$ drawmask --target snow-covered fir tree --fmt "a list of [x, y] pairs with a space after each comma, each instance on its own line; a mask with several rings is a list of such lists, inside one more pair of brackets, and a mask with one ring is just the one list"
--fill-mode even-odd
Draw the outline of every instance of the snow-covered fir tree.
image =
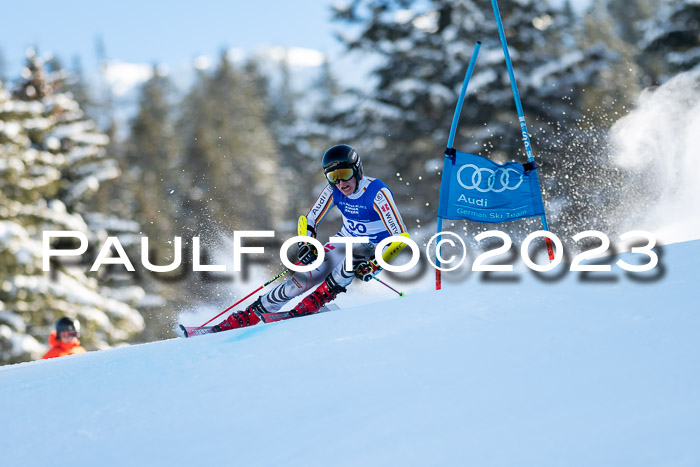
[[[71, 94], [62, 92], [60, 85], [65, 76], [60, 70], [47, 75], [40, 58], [30, 50], [22, 78], [12, 93], [7, 88], [0, 88], [0, 231], [0, 363], [11, 363], [39, 357], [46, 349], [44, 343], [58, 318], [62, 316], [77, 317], [83, 325], [81, 341], [89, 349], [102, 349], [125, 342], [144, 329], [144, 320], [136, 307], [146, 294], [142, 288], [128, 283], [112, 288], [101, 275], [86, 272], [91, 265], [53, 263], [50, 273], [42, 271], [42, 236], [46, 230], [69, 230], [83, 232], [94, 246], [103, 243], [108, 233], [105, 223], [120, 224], [119, 230], [137, 233], [139, 229], [133, 222], [108, 218], [92, 209], [91, 200], [102, 184], [119, 176], [118, 164], [104, 151], [109, 139], [83, 113]], [[68, 243], [67, 248], [78, 247]]]
[[187, 185], [193, 174], [183, 170], [179, 159], [182, 155], [175, 130], [176, 90], [168, 76], [157, 66], [152, 67], [152, 77], [141, 86], [137, 112], [130, 121], [128, 138], [117, 147], [122, 173], [119, 184], [114, 185], [112, 196], [120, 200], [116, 213], [129, 213], [130, 217], [136, 220], [149, 240], [149, 255], [153, 264], [164, 265], [173, 261], [175, 236], [183, 237], [183, 264], [174, 271], [165, 273], [142, 271], [139, 283], [159, 295], [168, 297], [168, 307], [152, 307], [141, 309], [147, 324], [143, 337], [148, 340], [170, 337], [177, 318], [175, 313], [167, 309], [177, 309], [188, 301], [191, 272], [188, 267], [191, 248], [188, 233], [180, 227], [182, 207], [180, 202], [187, 196], [182, 187]]
[[700, 64], [700, 0], [665, 0], [658, 5], [652, 17], [644, 21], [640, 20], [636, 23], [639, 39], [636, 43], [639, 49], [639, 62], [649, 77], [650, 84], [662, 84], [680, 72], [687, 71], [697, 68]]
[[285, 206], [285, 198], [276, 178], [279, 170], [278, 158], [274, 141], [266, 124], [266, 110], [263, 99], [259, 96], [260, 84], [248, 78], [244, 71], [233, 66], [223, 52], [218, 65], [211, 74], [200, 71], [196, 82], [181, 104], [183, 110], [177, 125], [177, 131], [181, 139], [182, 156], [179, 160], [187, 176], [180, 190], [183, 196], [180, 214], [181, 226], [194, 234], [227, 230], [261, 228], [274, 228]]
[[150, 237], [161, 242], [170, 238], [178, 233], [175, 224], [177, 220], [178, 200], [180, 193], [176, 193], [183, 174], [178, 168], [178, 150], [174, 124], [174, 105], [171, 99], [175, 89], [169, 79], [154, 66], [152, 78], [142, 85], [138, 109], [130, 124], [130, 135], [125, 144], [123, 163], [124, 181], [132, 188], [141, 185], [140, 189], [127, 189], [123, 195], [126, 209], [133, 213]]
[[309, 183], [318, 173], [318, 153], [310, 154], [305, 152], [304, 137], [308, 123], [299, 107], [306, 98], [303, 94], [295, 89], [292, 71], [287, 52], [280, 59], [278, 65], [279, 85], [269, 88], [265, 94], [260, 96], [269, 103], [267, 120], [268, 126], [275, 140], [279, 154], [280, 170], [279, 180], [287, 195], [285, 210], [288, 214], [287, 225], [296, 229], [296, 217], [307, 209], [313, 195], [313, 183]]
[[4, 81], [6, 80], [6, 74], [5, 76], [6, 70], [6, 63], [3, 50], [0, 47], [0, 84]]
[[[297, 145], [304, 144], [300, 151], [306, 154], [307, 158], [301, 169], [305, 171], [302, 175], [306, 180], [318, 180], [320, 185], [325, 185], [325, 178], [319, 175], [319, 164], [321, 156], [330, 146], [341, 143], [352, 143], [352, 138], [348, 138], [348, 131], [342, 118], [342, 114], [338, 114], [338, 109], [342, 109], [346, 100], [354, 100], [354, 91], [342, 87], [327, 56], [324, 58], [316, 79], [312, 81], [305, 97], [305, 102], [309, 110], [296, 124], [294, 133], [298, 139]], [[316, 192], [321, 188], [316, 185], [314, 188]]]
[[[440, 170], [453, 114], [466, 69], [477, 41], [482, 44], [461, 117], [454, 147], [502, 162], [510, 160], [524, 162], [526, 158], [517, 121], [517, 115], [491, 3], [487, 0], [464, 0], [400, 1], [358, 0], [336, 7], [336, 18], [347, 26], [340, 34], [348, 49], [381, 56], [383, 60], [373, 71], [377, 86], [368, 92], [359, 92], [357, 99], [345, 108], [336, 125], [344, 127], [350, 139], [358, 140], [381, 160], [375, 172], [386, 178], [407, 213], [404, 217], [420, 219], [427, 210], [432, 212], [436, 209]], [[601, 42], [593, 42], [584, 47], [579, 46], [580, 31], [572, 27], [572, 9], [553, 9], [547, 1], [519, 0], [501, 0], [499, 4], [520, 94], [537, 161], [544, 166], [540, 170], [546, 200], [579, 199], [565, 208], [584, 220], [589, 196], [593, 196], [600, 187], [588, 186], [575, 196], [566, 180], [568, 174], [586, 165], [592, 168], [586, 173], [589, 180], [596, 181], [600, 154], [586, 146], [576, 154], [570, 154], [571, 134], [586, 118], [587, 90], [600, 86], [614, 87], [617, 80], [606, 72], [612, 63], [622, 63], [622, 56]]]

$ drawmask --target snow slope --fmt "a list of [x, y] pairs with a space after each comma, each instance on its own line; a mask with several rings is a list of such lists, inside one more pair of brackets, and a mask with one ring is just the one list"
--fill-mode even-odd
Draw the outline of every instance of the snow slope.
[[[185, 465], [326, 465], [623, 466], [685, 466], [700, 465], [700, 342], [699, 284], [700, 240], [663, 247], [660, 266], [642, 280], [634, 280], [622, 271], [592, 275], [585, 281], [572, 272], [553, 282], [539, 280], [529, 271], [507, 274], [504, 281], [488, 282], [473, 276], [440, 292], [410, 292], [407, 297], [278, 323], [189, 339], [176, 339], [56, 359], [0, 367], [0, 452], [3, 466], [45, 466], [67, 461], [72, 465], [136, 466]], [[356, 290], [380, 284], [357, 284]]]

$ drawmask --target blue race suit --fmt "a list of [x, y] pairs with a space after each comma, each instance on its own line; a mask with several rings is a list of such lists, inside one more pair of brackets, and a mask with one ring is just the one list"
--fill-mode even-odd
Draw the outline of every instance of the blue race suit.
[[343, 226], [336, 236], [349, 237], [369, 237], [369, 243], [353, 244], [353, 266], [349, 272], [345, 270], [346, 245], [339, 243], [326, 243], [324, 247], [325, 259], [321, 265], [314, 270], [305, 273], [297, 272], [289, 279], [261, 297], [261, 303], [265, 309], [271, 312], [278, 311], [290, 300], [306, 292], [320, 283], [330, 274], [338, 285], [345, 287], [352, 282], [355, 267], [360, 263], [374, 256], [375, 247], [382, 239], [402, 234], [406, 229], [389, 189], [381, 180], [365, 176], [358, 184], [358, 188], [353, 194], [346, 196], [334, 185], [328, 184], [319, 195], [307, 215], [308, 224], [311, 228], [306, 234], [311, 235], [333, 207], [337, 207], [342, 214]]

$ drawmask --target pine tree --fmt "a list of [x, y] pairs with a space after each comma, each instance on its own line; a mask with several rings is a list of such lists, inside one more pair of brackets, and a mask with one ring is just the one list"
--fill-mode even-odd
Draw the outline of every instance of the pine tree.
[[156, 273], [144, 271], [139, 281], [146, 289], [158, 295], [167, 296], [169, 300], [168, 306], [164, 307], [157, 301], [147, 309], [141, 308], [147, 323], [143, 338], [147, 340], [170, 337], [177, 318], [175, 314], [166, 310], [179, 307], [187, 301], [187, 286], [183, 286], [183, 282], [191, 279], [188, 263], [189, 237], [178, 225], [181, 201], [184, 197], [183, 171], [179, 167], [180, 150], [174, 126], [176, 89], [168, 78], [155, 64], [152, 68], [152, 77], [141, 86], [137, 112], [131, 120], [129, 126], [129, 136], [120, 147], [120, 164], [123, 174], [118, 185], [114, 187], [112, 197], [121, 200], [119, 212], [127, 212], [142, 228], [142, 232], [149, 240], [149, 260], [156, 265], [169, 264], [174, 259], [174, 237], [182, 237], [182, 265], [171, 273]]
[[654, 7], [659, 2], [653, 2], [650, 0], [628, 0], [624, 2], [619, 2], [607, 0], [606, 5], [597, 5], [598, 8], [602, 7], [606, 9], [610, 16], [614, 21], [613, 28], [617, 36], [623, 41], [628, 44], [634, 44], [639, 40], [638, 29], [638, 23], [652, 18], [655, 14]]
[[642, 18], [636, 23], [637, 29], [637, 40], [636, 44], [640, 51], [639, 58], [639, 63], [648, 77], [647, 84], [657, 85], [665, 82], [678, 73], [696, 68], [700, 62], [700, 5], [697, 1], [677, 0], [665, 0], [657, 7], [654, 15], [646, 19]]
[[[343, 114], [343, 104], [346, 99], [353, 100], [354, 94], [352, 90], [344, 89], [333, 72], [331, 64], [326, 56], [316, 79], [312, 82], [307, 94], [306, 101], [310, 103], [311, 111], [308, 116], [302, 122], [299, 134], [303, 140], [306, 154], [306, 162], [302, 165], [306, 171], [302, 176], [308, 180], [314, 180], [319, 174], [319, 166], [320, 158], [324, 151], [333, 145], [351, 142], [352, 138], [349, 133], [342, 118]], [[325, 185], [325, 177], [319, 177], [320, 183]]]
[[100, 349], [126, 341], [144, 329], [144, 320], [135, 307], [144, 296], [144, 290], [137, 286], [110, 287], [100, 274], [88, 273], [85, 266], [70, 264], [51, 264], [51, 274], [42, 271], [42, 232], [49, 230], [72, 230], [84, 233], [92, 245], [103, 239], [108, 232], [96, 226], [104, 218], [90, 209], [90, 199], [104, 182], [115, 179], [119, 174], [116, 162], [103, 150], [109, 139], [84, 114], [70, 94], [60, 91], [66, 73], [60, 70], [47, 74], [39, 57], [31, 50], [22, 79], [12, 94], [0, 88], [0, 183], [2, 190], [0, 201], [0, 239], [2, 259], [0, 263], [0, 363], [11, 363], [39, 357], [46, 348], [43, 344], [58, 318], [62, 316], [77, 317], [83, 325], [82, 341], [88, 349]]
[[313, 84], [313, 88], [321, 95], [317, 103], [319, 112], [324, 112], [336, 106], [337, 104], [336, 100], [342, 95], [343, 90], [337, 78], [332, 70], [331, 64], [327, 56], [325, 55], [318, 78]]
[[[367, 0], [336, 8], [336, 19], [354, 26], [352, 36], [341, 37], [349, 50], [379, 54], [384, 60], [372, 71], [378, 86], [358, 98], [336, 121], [355, 132], [351, 136], [360, 140], [371, 155], [364, 160], [371, 167], [373, 157], [382, 157], [377, 169], [368, 172], [381, 174], [400, 197], [405, 219], [421, 218], [436, 197], [443, 151], [466, 68], [478, 39], [482, 45], [460, 120], [455, 147], [502, 162], [510, 160], [525, 162], [525, 156], [517, 122], [517, 115], [490, 0], [459, 1], [435, 0], [428, 2]], [[585, 103], [592, 84], [606, 84], [608, 65], [621, 56], [602, 43], [583, 48], [577, 45], [583, 32], [570, 27], [571, 9], [555, 10], [545, 1], [504, 1], [499, 4], [518, 86], [537, 161], [544, 166], [540, 172], [547, 202], [571, 199], [574, 187], [560, 182], [586, 162], [594, 175], [599, 165], [599, 154], [589, 153], [590, 145], [576, 157], [568, 154], [573, 136], [589, 119]], [[575, 212], [577, 220], [584, 220], [589, 198], [595, 194], [595, 174], [576, 202], [567, 206], [567, 212]]]
[[200, 72], [198, 80], [183, 101], [182, 108], [186, 109], [178, 121], [178, 133], [182, 139], [183, 157], [180, 163], [186, 173], [183, 208], [179, 215], [182, 225], [194, 234], [209, 231], [262, 228], [275, 228], [285, 205], [284, 195], [279, 188], [277, 179], [279, 172], [278, 156], [272, 135], [266, 123], [267, 112], [264, 100], [259, 97], [260, 82], [248, 79], [243, 70], [235, 69], [222, 52], [218, 67], [210, 74]]
[[310, 182], [305, 186], [306, 191], [299, 209], [303, 212], [315, 198], [327, 182], [321, 171], [321, 157], [329, 147], [339, 144], [357, 144], [354, 129], [346, 124], [344, 104], [355, 101], [357, 94], [353, 90], [343, 88], [333, 71], [329, 58], [325, 56], [317, 76], [311, 83], [305, 94], [304, 101], [308, 112], [300, 118], [295, 127], [295, 137], [300, 140], [297, 144], [302, 155], [298, 168], [300, 178]]
[[2, 83], [7, 80], [6, 75], [6, 63], [4, 55], [2, 48], [0, 48], [0, 83]]
[[[615, 119], [624, 114], [640, 91], [640, 70], [635, 63], [636, 47], [623, 39], [621, 34], [631, 34], [628, 27], [618, 25], [618, 19], [612, 16], [604, 0], [595, 0], [594, 5], [587, 13], [584, 19], [584, 38], [579, 45], [583, 49], [591, 47], [596, 47], [606, 51], [611, 55], [606, 70], [601, 70], [599, 77], [589, 88], [584, 101], [584, 108], [594, 109], [595, 114], [588, 117], [598, 119], [597, 124], [609, 127]], [[612, 121], [605, 121], [612, 118]]]
[[143, 225], [149, 237], [159, 241], [167, 240], [177, 233], [175, 222], [179, 204], [178, 200], [181, 195], [178, 189], [181, 177], [177, 167], [178, 148], [176, 144], [172, 98], [174, 93], [174, 87], [166, 76], [159, 73], [158, 66], [153, 66], [153, 77], [142, 86], [138, 111], [131, 121], [129, 138], [126, 144], [124, 163], [126, 182], [133, 187], [139, 186], [139, 189], [131, 190], [131, 210], [138, 215], [137, 221]]
[[66, 92], [70, 92], [73, 97], [84, 112], [86, 116], [94, 120], [96, 117], [99, 109], [97, 103], [91, 94], [88, 84], [85, 78], [82, 64], [79, 56], [73, 58], [71, 69], [63, 86], [63, 88]]
[[307, 97], [294, 88], [292, 72], [286, 52], [278, 64], [279, 85], [262, 97], [268, 99], [269, 105], [268, 124], [276, 143], [279, 152], [280, 172], [280, 182], [287, 196], [285, 211], [289, 213], [287, 223], [290, 233], [294, 232], [296, 228], [296, 220], [299, 215], [306, 212], [314, 194], [312, 184], [308, 183], [314, 175], [318, 174], [318, 167], [313, 157], [318, 155], [305, 153], [304, 136], [307, 131], [306, 122], [303, 115], [304, 111], [299, 109], [300, 101], [308, 105]]

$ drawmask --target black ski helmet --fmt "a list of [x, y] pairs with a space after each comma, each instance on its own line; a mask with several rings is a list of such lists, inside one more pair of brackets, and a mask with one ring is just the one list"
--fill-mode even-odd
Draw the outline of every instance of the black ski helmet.
[[324, 154], [322, 161], [324, 172], [326, 174], [334, 170], [344, 168], [353, 168], [354, 176], [358, 184], [363, 176], [363, 169], [360, 157], [356, 150], [351, 146], [344, 144], [339, 144], [328, 149]]
[[57, 335], [60, 337], [61, 333], [67, 331], [80, 333], [80, 321], [76, 320], [66, 317], [62, 317], [57, 321], [56, 326]]

